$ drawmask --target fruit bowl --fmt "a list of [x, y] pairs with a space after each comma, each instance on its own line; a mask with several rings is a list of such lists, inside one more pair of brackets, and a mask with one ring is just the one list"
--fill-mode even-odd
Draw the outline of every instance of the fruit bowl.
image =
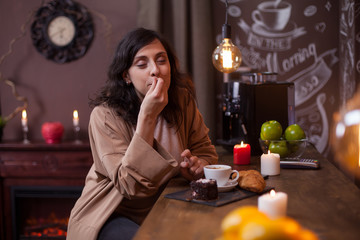
[[281, 158], [297, 158], [301, 157], [301, 156], [305, 150], [308, 144], [308, 140], [307, 139], [295, 140], [263, 140], [259, 137], [259, 143], [263, 153], [268, 153], [268, 150], [273, 153], [279, 153]]

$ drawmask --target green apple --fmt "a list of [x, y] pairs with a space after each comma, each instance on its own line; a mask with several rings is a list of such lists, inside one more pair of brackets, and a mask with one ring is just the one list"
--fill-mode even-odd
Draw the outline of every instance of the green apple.
[[305, 133], [301, 127], [297, 124], [293, 124], [289, 126], [288, 126], [285, 131], [284, 133], [286, 141], [287, 140], [298, 140], [305, 139], [306, 137]]
[[287, 148], [289, 148], [289, 152], [292, 153], [293, 153], [297, 152], [300, 148], [300, 144], [302, 144], [301, 142], [297, 141], [289, 141], [288, 143], [289, 147]]
[[270, 120], [263, 123], [261, 127], [260, 138], [263, 140], [277, 140], [281, 138], [282, 134], [282, 127], [280, 123], [278, 121], [274, 120]]
[[286, 157], [289, 153], [286, 140], [281, 140], [279, 141], [271, 141], [269, 148], [270, 152], [274, 153], [278, 153], [279, 154], [281, 158]]

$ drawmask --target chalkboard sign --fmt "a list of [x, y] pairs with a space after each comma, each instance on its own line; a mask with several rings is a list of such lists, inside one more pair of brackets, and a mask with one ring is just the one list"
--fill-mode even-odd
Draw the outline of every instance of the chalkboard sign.
[[339, 25], [340, 27], [339, 32], [340, 42], [339, 46], [340, 58], [340, 88], [340, 106], [345, 106], [347, 101], [353, 96], [356, 89], [356, 79], [360, 82], [359, 75], [360, 77], [360, 13], [360, 0], [341, 0], [340, 10]]
[[[330, 125], [329, 121], [334, 112], [338, 110], [339, 79], [339, 4], [337, 0], [319, 1], [308, 0], [264, 1], [228, 0], [228, 21], [232, 29], [232, 40], [241, 50], [243, 57], [242, 66], [250, 67], [254, 71], [278, 73], [278, 81], [284, 81], [293, 82], [295, 86], [295, 108], [296, 122], [305, 129], [308, 139], [314, 144], [321, 153], [328, 151], [328, 142]], [[225, 9], [224, 0], [216, 0], [213, 5], [216, 16], [216, 23], [215, 28], [217, 32], [216, 41], [221, 41], [221, 25], [225, 22], [220, 11]]]

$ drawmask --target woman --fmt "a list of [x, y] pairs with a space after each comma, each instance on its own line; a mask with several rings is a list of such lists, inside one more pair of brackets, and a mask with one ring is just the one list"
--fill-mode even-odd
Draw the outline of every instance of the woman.
[[105, 86], [99, 94], [91, 103], [94, 107], [90, 117], [89, 130], [89, 138], [94, 162], [86, 178], [85, 186], [81, 196], [76, 203], [71, 213], [68, 229], [68, 239], [131, 239], [170, 179], [179, 174], [190, 181], [203, 176], [203, 167], [208, 164], [213, 164], [217, 162], [217, 155], [208, 135], [208, 130], [196, 106], [190, 79], [179, 73], [176, 58], [166, 42], [154, 31], [139, 28], [127, 34], [118, 46], [112, 63], [109, 68], [108, 79]]

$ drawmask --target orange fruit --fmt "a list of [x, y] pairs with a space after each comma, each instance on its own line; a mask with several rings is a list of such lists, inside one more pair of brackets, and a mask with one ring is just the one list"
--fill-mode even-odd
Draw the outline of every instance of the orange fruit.
[[283, 233], [287, 236], [292, 239], [295, 239], [296, 237], [302, 229], [300, 224], [296, 221], [295, 220], [288, 217], [284, 217], [280, 218], [273, 220], [273, 223], [276, 228], [282, 229]]
[[259, 211], [258, 211], [257, 207], [253, 206], [245, 206], [236, 209], [227, 214], [224, 218], [221, 225], [224, 240], [234, 240], [238, 239], [238, 232], [242, 225], [249, 221], [251, 221], [254, 219], [263, 219], [268, 220], [268, 217], [263, 213]]
[[319, 238], [311, 231], [307, 229], [303, 229], [298, 235], [296, 239], [297, 240], [318, 240]]
[[241, 230], [240, 228], [238, 239], [245, 240], [292, 240], [291, 236], [288, 236], [286, 233], [274, 220], [255, 219], [252, 221], [248, 222], [242, 226]]
[[303, 229], [297, 221], [288, 217], [284, 217], [273, 220], [268, 217], [263, 213], [259, 211], [257, 207], [253, 206], [246, 206], [237, 208], [227, 214], [221, 224], [222, 236], [216, 240], [318, 240], [317, 236], [312, 232], [306, 229]]

